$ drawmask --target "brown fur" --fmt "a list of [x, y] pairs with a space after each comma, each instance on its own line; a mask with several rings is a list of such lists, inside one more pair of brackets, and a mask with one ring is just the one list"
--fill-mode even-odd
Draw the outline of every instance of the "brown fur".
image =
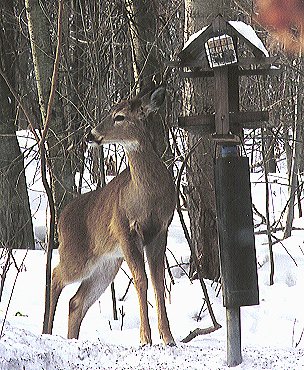
[[68, 338], [77, 338], [82, 320], [88, 309], [100, 296], [115, 277], [124, 257], [132, 273], [139, 300], [141, 325], [140, 330], [140, 339], [142, 344], [151, 343], [151, 334], [148, 316], [147, 293], [147, 280], [144, 261], [144, 250], [150, 267], [151, 278], [155, 293], [160, 334], [166, 344], [174, 344], [168, 321], [164, 299], [164, 259], [168, 227], [172, 219], [175, 207], [175, 190], [171, 176], [162, 161], [154, 151], [147, 135], [143, 121], [155, 107], [152, 101], [145, 105], [141, 100], [123, 101], [114, 108], [112, 114], [99, 126], [92, 131], [93, 140], [100, 144], [114, 142], [123, 144], [128, 154], [129, 167], [115, 178], [105, 187], [79, 196], [64, 209], [58, 223], [60, 245], [59, 249], [60, 263], [53, 271], [51, 293], [51, 304], [48, 333], [52, 332], [53, 321], [58, 299], [63, 287], [75, 281], [82, 281], [79, 289], [70, 302]]

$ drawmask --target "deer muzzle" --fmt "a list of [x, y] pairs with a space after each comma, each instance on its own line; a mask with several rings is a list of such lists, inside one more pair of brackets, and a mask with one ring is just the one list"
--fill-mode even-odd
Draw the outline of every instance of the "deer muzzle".
[[86, 136], [86, 141], [90, 144], [94, 144], [101, 145], [103, 140], [103, 136], [102, 136], [94, 129], [92, 129]]

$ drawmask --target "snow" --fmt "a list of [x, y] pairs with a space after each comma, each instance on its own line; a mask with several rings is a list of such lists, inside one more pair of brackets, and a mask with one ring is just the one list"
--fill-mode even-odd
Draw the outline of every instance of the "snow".
[[189, 38], [185, 43], [182, 50], [186, 49], [191, 43], [205, 31], [208, 27], [207, 25], [206, 27], [204, 27], [198, 31], [191, 35], [190, 36]]
[[[175, 282], [167, 299], [168, 312], [171, 325], [177, 344], [174, 348], [163, 346], [158, 336], [155, 308], [150, 308], [150, 314], [154, 345], [139, 348], [139, 322], [136, 295], [132, 286], [125, 301], [118, 301], [118, 309], [125, 313], [123, 327], [121, 331], [122, 316], [117, 322], [112, 319], [111, 293], [108, 289], [100, 299], [89, 311], [83, 322], [79, 340], [66, 340], [68, 301], [75, 291], [78, 285], [66, 287], [59, 302], [55, 319], [53, 336], [40, 334], [43, 317], [44, 277], [45, 253], [40, 250], [27, 252], [23, 270], [19, 274], [0, 342], [0, 369], [49, 369], [227, 369], [226, 360], [226, 339], [225, 310], [222, 306], [221, 295], [217, 296], [215, 286], [206, 281], [217, 320], [224, 328], [210, 334], [198, 337], [186, 345], [180, 342], [189, 332], [197, 327], [209, 327], [211, 323], [207, 312], [203, 312], [201, 322], [196, 320], [202, 305], [203, 295], [198, 281], [191, 282], [178, 268], [174, 270]], [[260, 238], [258, 248], [259, 279], [261, 302], [259, 306], [241, 308], [242, 322], [243, 362], [235, 369], [297, 369], [304, 368], [304, 345], [300, 338], [304, 325], [302, 294], [304, 286], [304, 257], [300, 248], [304, 242], [304, 238], [299, 231], [283, 244], [298, 262], [296, 266], [283, 247], [278, 245], [275, 249], [275, 285], [269, 286], [269, 264], [264, 236]], [[176, 255], [185, 262], [189, 256], [185, 243], [181, 243], [181, 233], [178, 226], [178, 219], [175, 217], [168, 243]], [[0, 329], [2, 329], [3, 321], [14, 279], [17, 271], [11, 267], [7, 278], [3, 299], [0, 306], [1, 314]], [[115, 281], [117, 298], [121, 297], [126, 289], [128, 279], [122, 270]], [[15, 258], [19, 266], [26, 251], [15, 251]], [[149, 290], [149, 300], [154, 307], [153, 293]], [[58, 259], [57, 252], [54, 252], [54, 265]], [[303, 220], [298, 220], [298, 224], [304, 226]]]
[[241, 21], [229, 21], [229, 24], [236, 30], [241, 34], [254, 45], [263, 52], [263, 54], [267, 57], [269, 57], [269, 54], [263, 43], [254, 30], [251, 26]]
[[[223, 358], [223, 345], [219, 342], [207, 341], [203, 344], [189, 345], [180, 345], [166, 348], [158, 345], [150, 347], [137, 348], [106, 344], [99, 341], [66, 340], [60, 337], [55, 338], [47, 335], [39, 336], [33, 334], [6, 324], [6, 330], [7, 334], [0, 347], [2, 353], [0, 367], [2, 369], [61, 369], [112, 369], [122, 370], [133, 369], [150, 369], [186, 369], [190, 370], [197, 369], [228, 369]], [[299, 350], [290, 351], [282, 349], [278, 351], [270, 348], [252, 347], [243, 351], [244, 363], [234, 369], [271, 369], [293, 370], [300, 369], [304, 364], [302, 357], [304, 352]], [[16, 347], [16, 337], [20, 343]]]
[[[165, 347], [158, 336], [156, 312], [152, 288], [148, 292], [150, 321], [152, 332], [153, 346], [139, 347], [139, 317], [136, 293], [132, 284], [123, 302], [120, 300], [127, 288], [129, 282], [127, 265], [123, 264], [124, 271], [119, 272], [115, 281], [119, 320], [113, 321], [111, 293], [109, 288], [89, 310], [82, 323], [79, 340], [65, 340], [67, 332], [68, 301], [76, 291], [78, 285], [74, 284], [65, 288], [60, 298], [55, 318], [53, 335], [41, 335], [44, 310], [44, 288], [46, 255], [43, 250], [22, 251], [18, 250], [13, 253], [18, 267], [23, 266], [18, 274], [15, 264], [10, 267], [4, 286], [3, 296], [0, 305], [0, 370], [85, 369], [189, 369], [223, 370], [228, 369], [226, 358], [226, 332], [225, 311], [218, 285], [210, 281], [206, 283], [217, 321], [221, 324], [222, 328], [210, 334], [197, 337], [186, 345], [180, 341], [197, 327], [204, 328], [213, 325], [205, 307], [198, 321], [203, 301], [203, 294], [198, 281], [191, 282], [180, 267], [176, 266], [172, 269], [175, 284], [171, 285], [167, 275], [167, 308], [172, 331], [177, 343], [176, 347]], [[275, 268], [275, 285], [269, 286], [269, 277], [270, 267], [266, 234], [257, 234], [256, 239], [260, 296], [260, 306], [241, 307], [243, 361], [235, 370], [245, 369], [292, 370], [304, 369], [304, 340], [301, 336], [304, 328], [303, 292], [304, 288], [304, 232], [297, 229], [285, 242], [274, 244]], [[190, 253], [177, 216], [175, 216], [169, 232], [167, 257], [171, 266], [176, 265], [174, 257], [185, 264], [189, 261]], [[277, 216], [285, 205], [286, 191], [285, 180], [274, 174], [272, 180], [273, 211]], [[259, 174], [252, 174], [253, 202], [263, 214], [265, 205], [263, 180]], [[41, 185], [31, 177], [35, 174], [36, 162], [32, 161], [27, 168], [28, 180], [35, 191], [31, 193], [31, 201], [35, 200], [35, 195]], [[34, 218], [35, 229], [40, 228], [45, 224], [44, 198], [37, 194], [40, 201], [39, 215]], [[298, 218], [294, 225], [304, 229], [304, 218]], [[53, 258], [54, 267], [58, 261], [58, 254], [55, 250]]]

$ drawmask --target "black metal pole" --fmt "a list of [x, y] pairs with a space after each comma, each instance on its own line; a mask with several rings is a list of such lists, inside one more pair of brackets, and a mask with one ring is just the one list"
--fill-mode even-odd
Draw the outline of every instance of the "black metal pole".
[[[232, 307], [228, 306], [230, 307], [226, 307], [226, 314], [227, 336], [227, 365], [230, 367], [234, 367], [242, 363], [241, 342], [241, 320], [240, 307], [238, 306]], [[238, 156], [238, 149], [236, 145], [228, 145], [230, 146], [223, 145], [220, 149], [220, 157], [224, 158], [227, 157], [233, 157]]]
[[242, 363], [241, 342], [241, 322], [240, 307], [227, 307], [226, 310], [227, 335], [227, 365], [230, 367], [234, 367]]

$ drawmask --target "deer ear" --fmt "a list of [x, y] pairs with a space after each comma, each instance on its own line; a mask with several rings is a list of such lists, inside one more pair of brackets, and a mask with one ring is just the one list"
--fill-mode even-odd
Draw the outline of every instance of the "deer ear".
[[147, 108], [149, 112], [156, 111], [160, 108], [164, 101], [166, 92], [166, 88], [164, 86], [160, 86], [152, 93], [150, 97], [150, 101]]

